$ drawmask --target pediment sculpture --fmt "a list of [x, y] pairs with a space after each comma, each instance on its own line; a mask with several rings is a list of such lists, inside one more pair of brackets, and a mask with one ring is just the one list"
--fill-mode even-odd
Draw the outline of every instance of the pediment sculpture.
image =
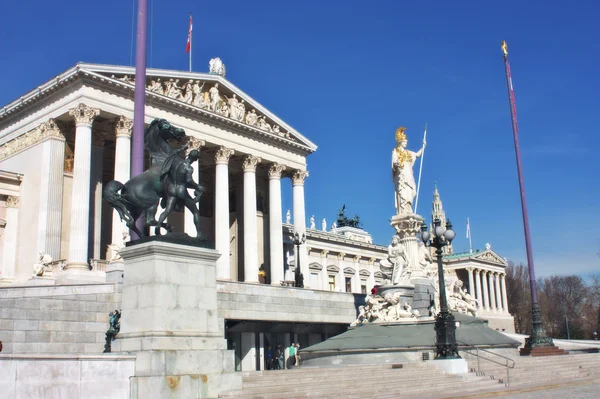
[[[242, 123], [290, 140], [294, 140], [293, 136], [275, 123], [269, 123], [266, 116], [260, 114], [254, 109], [247, 109], [248, 105], [244, 99], [240, 98], [233, 92], [229, 98], [224, 92], [218, 83], [209, 83], [201, 80], [151, 77], [145, 88], [150, 92], [165, 96]], [[127, 75], [120, 77], [110, 76], [127, 84], [134, 84], [133, 78]]]

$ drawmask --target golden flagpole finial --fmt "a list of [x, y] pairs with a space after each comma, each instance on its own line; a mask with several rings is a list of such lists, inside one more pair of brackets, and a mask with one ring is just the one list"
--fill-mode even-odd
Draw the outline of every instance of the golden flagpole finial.
[[508, 49], [506, 41], [503, 40], [501, 44], [501, 48], [505, 56], [509, 55], [508, 54]]

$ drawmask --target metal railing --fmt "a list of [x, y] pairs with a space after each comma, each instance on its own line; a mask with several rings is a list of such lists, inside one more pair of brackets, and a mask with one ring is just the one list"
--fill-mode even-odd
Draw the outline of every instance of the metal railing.
[[[497, 364], [506, 368], [506, 380], [504, 381], [500, 380], [500, 382], [504, 382], [505, 388], [510, 388], [510, 371], [508, 370], [515, 368], [515, 361], [510, 358], [485, 349], [474, 346], [456, 340], [462, 346], [461, 350], [477, 358], [477, 368], [476, 375], [486, 375], [481, 371], [480, 364], [480, 359], [488, 361]], [[502, 360], [498, 360], [494, 359], [480, 356], [480, 351], [487, 353], [501, 359]], [[475, 349], [475, 353], [471, 352]]]

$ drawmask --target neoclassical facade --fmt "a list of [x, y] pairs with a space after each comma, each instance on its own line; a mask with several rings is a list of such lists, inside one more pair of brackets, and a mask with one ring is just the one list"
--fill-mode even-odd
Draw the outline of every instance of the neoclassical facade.
[[[133, 68], [85, 64], [79, 64], [0, 110], [0, 169], [3, 173], [1, 191], [5, 247], [1, 272], [2, 281], [25, 281], [31, 277], [31, 268], [40, 253], [48, 254], [61, 265], [61, 278], [78, 280], [92, 277], [112, 257], [111, 248], [121, 247], [126, 233], [116, 214], [102, 200], [102, 185], [113, 179], [124, 182], [130, 178], [132, 120], [133, 114]], [[273, 284], [280, 284], [284, 274], [281, 198], [281, 178], [292, 181], [294, 227], [299, 231], [306, 231], [304, 189], [304, 181], [308, 176], [305, 158], [318, 147], [220, 75], [149, 69], [145, 124], [156, 118], [163, 118], [184, 129], [203, 156], [195, 167], [200, 183], [208, 189], [200, 204], [203, 232], [224, 255], [219, 260], [217, 278], [251, 283], [259, 281], [259, 267], [268, 270]], [[171, 216], [169, 223], [188, 232], [194, 231], [190, 213]]]
[[[162, 117], [192, 137], [188, 144], [202, 154], [195, 168], [197, 181], [207, 189], [199, 204], [202, 232], [221, 254], [216, 268], [219, 313], [231, 349], [235, 349], [239, 371], [265, 367], [261, 360], [266, 346], [300, 341], [303, 348], [344, 330], [356, 317], [356, 305], [374, 286], [384, 282], [379, 263], [387, 257], [387, 246], [373, 244], [369, 235], [358, 228], [318, 229], [307, 221], [304, 184], [308, 177], [307, 158], [317, 146], [218, 73], [202, 73], [147, 69], [145, 124]], [[134, 68], [81, 63], [55, 77], [0, 109], [0, 286], [62, 285], [83, 282], [106, 282], [106, 272], [129, 236], [117, 215], [102, 198], [103, 185], [112, 180], [124, 182], [130, 179], [134, 81]], [[509, 323], [503, 274], [505, 263], [490, 249], [470, 255], [448, 253], [447, 264], [481, 302], [481, 315], [489, 319], [491, 327], [513, 330], [502, 323]], [[196, 234], [191, 213], [173, 213], [167, 221], [177, 229]], [[298, 256], [304, 278], [304, 290], [291, 286]], [[289, 217], [282, 212], [282, 190], [291, 189], [293, 202]], [[53, 260], [35, 278], [32, 272], [42, 255]], [[291, 241], [293, 231], [307, 234], [298, 252]], [[443, 211], [437, 190], [434, 199], [434, 218]], [[481, 281], [481, 296], [476, 282]], [[96, 289], [88, 283], [86, 290]]]

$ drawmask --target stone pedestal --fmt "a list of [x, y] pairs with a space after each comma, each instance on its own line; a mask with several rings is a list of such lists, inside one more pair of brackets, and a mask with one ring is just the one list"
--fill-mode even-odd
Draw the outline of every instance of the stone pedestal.
[[109, 263], [106, 269], [106, 282], [121, 283], [122, 285], [124, 278], [124, 264], [123, 260], [114, 261]]
[[427, 363], [434, 366], [446, 374], [468, 374], [468, 365], [466, 360], [462, 358], [457, 359], [439, 359], [428, 361]]
[[385, 298], [388, 294], [393, 296], [398, 292], [400, 296], [399, 303], [402, 307], [407, 304], [412, 307], [414, 289], [416, 288], [412, 285], [407, 283], [402, 283], [398, 285], [383, 285], [378, 288], [378, 295]]
[[122, 312], [120, 333], [112, 344], [113, 352], [135, 353], [136, 357], [135, 376], [131, 378], [131, 398], [217, 398], [220, 391], [241, 389], [241, 374], [234, 372], [234, 352], [226, 349], [226, 341], [219, 329], [220, 320], [217, 313], [216, 262], [220, 254], [214, 250], [164, 242], [153, 241], [127, 247], [119, 251], [125, 262], [123, 288]]
[[410, 277], [426, 277], [426, 272], [422, 270], [419, 264], [419, 255], [418, 240], [417, 236], [420, 231], [420, 228], [424, 220], [420, 215], [414, 214], [410, 214], [408, 215], [397, 215], [392, 217], [390, 225], [395, 229], [396, 233], [400, 240], [400, 244], [404, 247], [408, 262], [407, 266], [410, 271]]

